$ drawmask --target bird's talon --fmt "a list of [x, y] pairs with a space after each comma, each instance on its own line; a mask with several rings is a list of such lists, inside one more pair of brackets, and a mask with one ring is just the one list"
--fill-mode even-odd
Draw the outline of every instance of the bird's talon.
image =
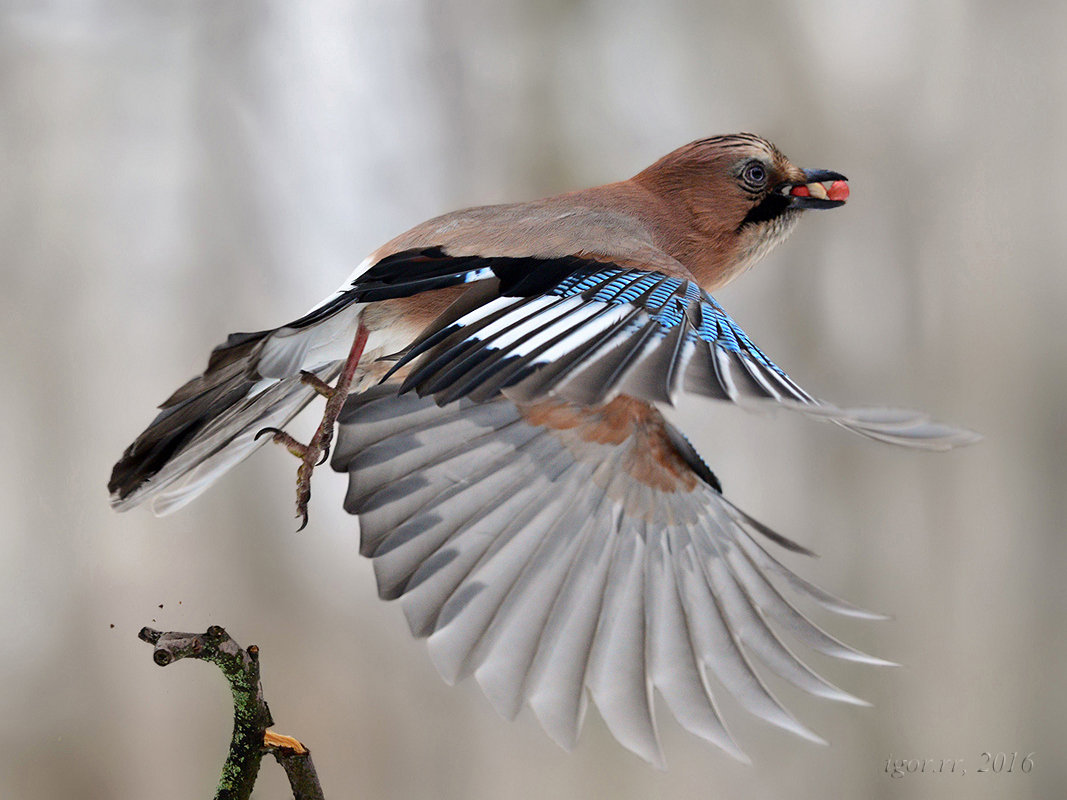
[[258, 440], [260, 436], [269, 433], [273, 434], [272, 440], [276, 443], [284, 446], [289, 453], [302, 460], [306, 459], [311, 450], [311, 446], [300, 443], [296, 439], [286, 432], [280, 429], [272, 427], [268, 427], [259, 431], [254, 438]]
[[265, 427], [256, 433], [254, 437], [254, 441], [258, 441], [260, 437], [264, 435], [269, 433], [275, 435], [285, 433], [278, 428], [274, 427]]
[[323, 465], [328, 460], [330, 453], [330, 446], [326, 445], [322, 450], [322, 454], [320, 458], [315, 465], [317, 467]]

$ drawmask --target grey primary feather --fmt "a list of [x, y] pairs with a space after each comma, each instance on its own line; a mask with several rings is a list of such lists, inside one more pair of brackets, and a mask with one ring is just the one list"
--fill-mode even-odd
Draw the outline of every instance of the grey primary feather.
[[647, 593], [648, 610], [651, 632], [649, 639], [649, 667], [650, 677], [679, 723], [689, 731], [717, 745], [739, 760], [748, 761], [724, 725], [714, 702], [703, 664], [696, 656], [692, 630], [683, 609], [678, 581], [667, 537], [660, 536], [652, 539], [649, 546], [648, 569], [649, 589]]
[[589, 486], [586, 491], [570, 499], [569, 509], [534, 546], [525, 564], [518, 564], [520, 570], [472, 656], [478, 664], [475, 675], [487, 696], [505, 717], [514, 718], [523, 703], [523, 690], [547, 620], [578, 549], [588, 536], [589, 530], [595, 523], [596, 495]]
[[333, 468], [350, 474], [346, 508], [360, 516], [361, 551], [373, 559], [381, 596], [401, 600], [413, 634], [428, 638], [432, 661], [449, 682], [473, 674], [494, 707], [510, 718], [527, 702], [550, 737], [566, 748], [575, 746], [590, 698], [619, 742], [655, 765], [663, 765], [653, 704], [656, 690], [683, 727], [744, 760], [717, 711], [716, 694], [729, 691], [748, 712], [813, 741], [822, 741], [783, 708], [766, 687], [760, 672], [769, 668], [811, 694], [846, 702], [861, 702], [817, 676], [784, 644], [783, 635], [830, 656], [879, 664], [887, 663], [843, 645], [809, 621], [783, 593], [789, 591], [839, 613], [876, 618], [812, 586], [771, 556], [756, 539], [802, 549], [738, 511], [722, 497], [712, 474], [675, 430], [667, 438], [680, 460], [694, 470], [686, 491], [670, 491], [640, 482], [627, 470], [634, 439], [584, 440], [563, 430], [528, 422], [521, 409], [504, 397], [483, 404], [463, 400], [441, 407], [431, 399], [397, 394], [394, 383], [350, 399], [342, 415]]

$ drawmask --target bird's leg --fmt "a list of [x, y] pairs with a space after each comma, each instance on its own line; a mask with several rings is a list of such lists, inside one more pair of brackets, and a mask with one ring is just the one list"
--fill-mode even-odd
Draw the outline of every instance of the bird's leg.
[[272, 441], [283, 445], [291, 453], [301, 460], [297, 473], [297, 516], [303, 519], [298, 531], [306, 527], [308, 520], [307, 506], [311, 496], [310, 485], [313, 469], [325, 461], [329, 454], [335, 424], [345, 401], [368, 338], [368, 329], [360, 322], [350, 352], [335, 385], [331, 386], [310, 372], [301, 372], [302, 381], [327, 399], [326, 406], [322, 420], [315, 433], [308, 444], [302, 444], [289, 434], [279, 429], [270, 427], [262, 429], [256, 435], [256, 439], [268, 433], [272, 434]]

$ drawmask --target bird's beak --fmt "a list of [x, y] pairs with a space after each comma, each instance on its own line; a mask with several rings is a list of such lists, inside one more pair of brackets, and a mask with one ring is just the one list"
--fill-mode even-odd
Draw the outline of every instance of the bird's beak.
[[804, 182], [784, 184], [779, 191], [783, 194], [791, 198], [791, 206], [804, 209], [826, 209], [843, 205], [849, 196], [849, 189], [846, 177], [836, 172], [828, 170], [803, 170]]

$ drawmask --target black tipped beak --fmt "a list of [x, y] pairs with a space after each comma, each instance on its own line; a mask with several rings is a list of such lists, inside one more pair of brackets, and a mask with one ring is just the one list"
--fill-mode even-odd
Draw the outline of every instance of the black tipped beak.
[[849, 196], [849, 189], [846, 176], [831, 170], [812, 169], [814, 170], [803, 170], [805, 181], [801, 183], [785, 184], [780, 191], [791, 198], [791, 205], [796, 208], [809, 209], [824, 209], [837, 207], [844, 204]]

